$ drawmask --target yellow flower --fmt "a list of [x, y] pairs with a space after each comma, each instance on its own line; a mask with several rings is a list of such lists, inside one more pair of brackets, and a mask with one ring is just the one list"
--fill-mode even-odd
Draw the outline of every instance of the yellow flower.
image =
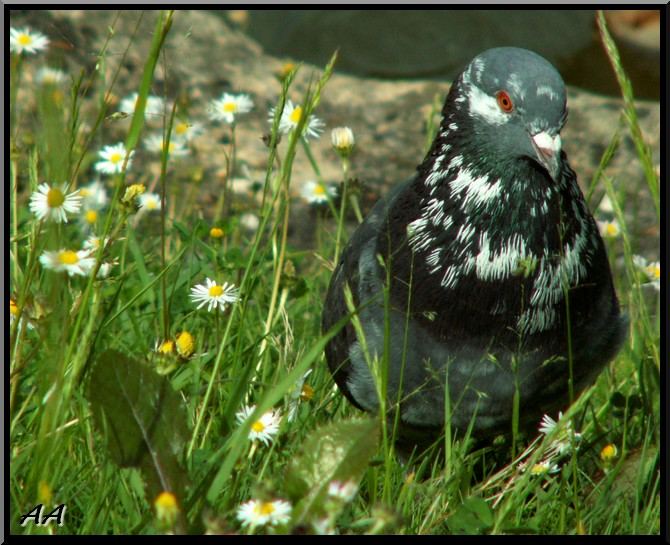
[[224, 235], [224, 230], [218, 227], [212, 227], [209, 233], [212, 238], [222, 238]]
[[10, 298], [10, 314], [13, 318], [14, 317], [18, 316], [19, 310], [17, 305], [14, 299]]
[[314, 394], [314, 390], [311, 386], [307, 384], [303, 384], [302, 389], [300, 395], [301, 400], [306, 401], [307, 401], [311, 400]]
[[46, 506], [52, 505], [52, 490], [49, 484], [45, 481], [41, 480], [38, 485], [38, 499], [39, 503], [43, 504]]
[[287, 62], [281, 67], [278, 74], [280, 79], [285, 79], [295, 68], [295, 64], [291, 62]]
[[187, 331], [183, 331], [178, 333], [176, 337], [176, 341], [177, 353], [184, 358], [188, 358], [193, 354], [195, 346], [195, 341], [193, 336]]
[[602, 461], [606, 463], [610, 463], [616, 458], [618, 454], [618, 450], [615, 444], [608, 444], [601, 450], [600, 455]]
[[173, 341], [168, 339], [164, 341], [157, 346], [155, 351], [162, 354], [170, 354], [174, 353], [175, 345]]
[[155, 499], [154, 504], [156, 511], [156, 515], [159, 521], [165, 525], [172, 526], [176, 520], [179, 509], [176, 497], [170, 492], [164, 491]]
[[122, 199], [122, 203], [123, 202], [127, 204], [131, 204], [134, 200], [136, 198], [141, 195], [145, 192], [146, 188], [143, 184], [131, 184], [126, 190]]
[[166, 375], [175, 370], [179, 362], [175, 349], [175, 341], [169, 339], [161, 341], [157, 340], [155, 343], [153, 353], [153, 360], [155, 364], [155, 369], [158, 374], [162, 375]]

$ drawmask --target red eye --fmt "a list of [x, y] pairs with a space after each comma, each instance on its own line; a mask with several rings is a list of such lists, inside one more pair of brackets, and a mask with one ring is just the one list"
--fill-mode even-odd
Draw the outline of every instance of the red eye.
[[514, 107], [513, 103], [509, 95], [506, 91], [500, 91], [496, 92], [496, 97], [498, 105], [503, 112], [508, 113], [512, 111]]

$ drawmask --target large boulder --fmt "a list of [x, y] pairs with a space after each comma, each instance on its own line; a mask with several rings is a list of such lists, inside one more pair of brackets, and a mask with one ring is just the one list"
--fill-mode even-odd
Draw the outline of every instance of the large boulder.
[[[197, 140], [198, 161], [210, 175], [205, 180], [210, 193], [199, 198], [205, 214], [214, 201], [224, 168], [223, 148], [230, 127], [211, 123], [206, 116], [206, 103], [225, 91], [250, 93], [255, 105], [253, 111], [238, 120], [237, 131], [239, 167], [235, 177], [259, 181], [264, 178], [268, 151], [261, 136], [269, 131], [268, 110], [275, 105], [281, 87], [276, 75], [289, 59], [272, 57], [264, 53], [260, 45], [218, 15], [205, 11], [178, 11], [165, 46], [165, 63], [159, 62], [153, 94], [182, 98], [187, 102], [191, 119], [203, 121], [209, 130]], [[311, 147], [325, 180], [335, 182], [340, 179], [340, 165], [331, 148], [329, 129], [346, 124], [354, 130], [357, 143], [351, 172], [365, 183], [367, 190], [364, 206], [368, 205], [391, 185], [410, 176], [423, 155], [426, 141], [425, 124], [433, 102], [442, 102], [449, 88], [449, 83], [438, 81], [390, 81], [339, 74], [337, 70], [327, 85], [316, 115], [325, 121], [328, 130], [321, 138], [311, 141]], [[115, 32], [106, 51], [104, 66], [109, 76], [115, 70], [128, 43], [132, 39], [113, 92], [119, 98], [137, 90], [154, 28], [157, 12], [77, 10], [55, 10], [50, 12], [18, 11], [11, 14], [11, 26], [29, 25], [47, 34], [52, 41], [50, 60], [63, 63], [69, 70], [94, 69], [110, 28]], [[622, 103], [620, 99], [600, 96], [569, 86], [568, 91], [570, 115], [562, 137], [566, 151], [583, 187], [588, 184], [621, 119]], [[658, 235], [658, 227], [635, 148], [624, 126], [621, 145], [607, 170], [623, 196], [638, 199], [643, 231]], [[657, 102], [638, 101], [637, 110], [643, 134], [652, 149], [655, 166], [659, 163], [660, 135], [660, 108]], [[300, 70], [290, 94], [293, 101], [300, 101], [309, 83], [322, 68], [306, 64]], [[301, 184], [315, 177], [310, 164], [300, 151], [293, 173], [292, 186], [296, 193]], [[87, 99], [89, 108], [96, 108], [97, 97], [92, 94]], [[105, 130], [123, 130], [123, 126], [107, 124]]]

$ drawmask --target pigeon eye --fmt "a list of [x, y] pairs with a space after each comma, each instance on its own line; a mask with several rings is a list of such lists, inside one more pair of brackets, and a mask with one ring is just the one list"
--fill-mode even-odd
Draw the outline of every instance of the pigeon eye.
[[496, 92], [496, 97], [498, 105], [503, 112], [509, 113], [513, 110], [514, 106], [512, 101], [509, 95], [506, 91], [500, 91]]

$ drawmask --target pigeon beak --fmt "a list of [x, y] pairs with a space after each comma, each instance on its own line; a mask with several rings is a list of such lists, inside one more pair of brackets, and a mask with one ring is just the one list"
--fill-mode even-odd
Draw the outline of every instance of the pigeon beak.
[[538, 160], [547, 170], [552, 178], [556, 181], [560, 168], [560, 161], [561, 141], [559, 133], [553, 136], [546, 132], [541, 132], [531, 136], [531, 141]]

